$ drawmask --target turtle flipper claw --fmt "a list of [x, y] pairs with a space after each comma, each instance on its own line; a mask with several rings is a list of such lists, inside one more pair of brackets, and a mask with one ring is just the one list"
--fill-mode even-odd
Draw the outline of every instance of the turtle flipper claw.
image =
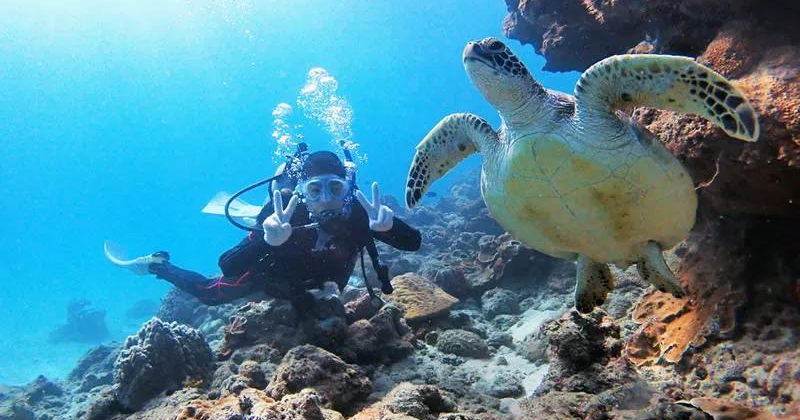
[[650, 242], [645, 246], [645, 251], [637, 263], [637, 269], [642, 279], [656, 287], [656, 289], [663, 293], [670, 293], [676, 298], [682, 298], [687, 295], [680, 285], [678, 278], [674, 275], [667, 265], [663, 257], [661, 248], [654, 242]]

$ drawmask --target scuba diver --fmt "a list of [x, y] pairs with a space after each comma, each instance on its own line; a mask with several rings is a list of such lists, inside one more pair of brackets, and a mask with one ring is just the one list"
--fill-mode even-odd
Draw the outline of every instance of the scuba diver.
[[[314, 298], [308, 290], [322, 288], [325, 282], [335, 282], [341, 292], [348, 282], [360, 253], [362, 270], [366, 279], [363, 250], [367, 251], [380, 281], [382, 293], [392, 293], [387, 266], [380, 263], [374, 241], [378, 240], [400, 250], [415, 251], [421, 247], [421, 233], [396, 217], [388, 206], [382, 204], [378, 184], [373, 182], [371, 200], [355, 187], [355, 167], [346, 167], [335, 153], [328, 151], [307, 152], [306, 144], [301, 143], [297, 153], [280, 166], [275, 176], [246, 188], [231, 197], [225, 208], [225, 214], [232, 223], [251, 232], [241, 242], [220, 256], [219, 265], [223, 274], [210, 277], [172, 265], [167, 252], [161, 251], [128, 261], [119, 260], [106, 246], [106, 256], [115, 264], [126, 268], [137, 274], [154, 274], [209, 305], [222, 304], [261, 290], [269, 295], [290, 300], [299, 312], [308, 309]], [[245, 227], [234, 221], [228, 213], [229, 204], [246, 190], [270, 182], [271, 199], [257, 214], [255, 227]], [[366, 280], [368, 292], [375, 298], [370, 282]], [[351, 160], [345, 148], [345, 156], [349, 164]]]

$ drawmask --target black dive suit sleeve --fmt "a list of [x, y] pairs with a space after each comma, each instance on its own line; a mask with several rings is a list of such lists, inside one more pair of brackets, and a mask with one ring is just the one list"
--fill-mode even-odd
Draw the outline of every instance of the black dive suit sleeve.
[[393, 219], [393, 225], [391, 229], [385, 232], [371, 232], [374, 238], [391, 246], [394, 248], [405, 251], [418, 251], [421, 245], [421, 233], [417, 230], [395, 216]]
[[[248, 271], [253, 265], [257, 261], [270, 252], [271, 246], [264, 241], [263, 233], [252, 232], [247, 236], [241, 242], [221, 255], [219, 259], [218, 264], [225, 277], [239, 277]], [[273, 206], [271, 201], [263, 207], [257, 218], [257, 225], [260, 226], [263, 221], [273, 212]]]

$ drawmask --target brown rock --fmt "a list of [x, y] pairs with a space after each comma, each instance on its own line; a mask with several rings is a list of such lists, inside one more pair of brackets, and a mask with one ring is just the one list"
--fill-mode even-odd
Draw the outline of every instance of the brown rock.
[[228, 357], [238, 348], [261, 344], [265, 344], [282, 354], [298, 344], [300, 340], [298, 333], [298, 321], [296, 312], [289, 301], [277, 299], [271, 299], [258, 302], [250, 302], [237, 309], [225, 329], [225, 337], [223, 345], [219, 352], [221, 357]]
[[401, 383], [394, 388], [379, 402], [356, 414], [351, 420], [382, 420], [386, 419], [399, 420], [411, 419], [420, 420], [437, 420], [439, 413], [455, 411], [456, 405], [446, 393], [431, 385], [414, 385], [410, 383]]
[[406, 357], [414, 350], [410, 342], [413, 338], [410, 329], [403, 320], [401, 310], [390, 303], [381, 308], [379, 312], [368, 320], [359, 320], [349, 325], [344, 342], [344, 347], [352, 351], [360, 362], [369, 363], [391, 363]]
[[365, 293], [355, 299], [345, 304], [346, 315], [348, 323], [354, 323], [356, 320], [367, 319], [371, 317], [377, 313], [378, 309], [373, 303], [369, 295]]
[[619, 0], [614, 1], [594, 0], [571, 1], [551, 0], [506, 0], [509, 12], [503, 23], [505, 36], [530, 44], [548, 60], [544, 69], [554, 71], [584, 70], [606, 56], [623, 53], [647, 41], [653, 46], [644, 50], [660, 53], [698, 56], [726, 22], [742, 20], [758, 24], [762, 31], [798, 35], [793, 30], [792, 19], [800, 10], [796, 2], [785, 0], [764, 3], [757, 0]]
[[217, 400], [195, 400], [183, 408], [175, 420], [279, 420], [292, 419], [315, 420], [337, 420], [343, 418], [339, 413], [321, 408], [319, 395], [313, 389], [305, 389], [297, 393], [284, 396], [279, 402], [267, 396], [265, 392], [257, 389], [248, 388], [243, 390], [237, 395], [232, 394]]
[[308, 344], [291, 349], [286, 355], [274, 374], [267, 389], [267, 394], [274, 398], [281, 398], [286, 395], [298, 392], [305, 388], [313, 388], [320, 396], [321, 405], [326, 408], [332, 408], [340, 411], [352, 408], [353, 404], [367, 397], [372, 392], [372, 384], [359, 366], [345, 363], [337, 356], [323, 349]]
[[711, 416], [715, 420], [777, 420], [777, 418], [771, 414], [740, 405], [733, 402], [714, 398], [693, 398], [688, 404], [700, 409]]

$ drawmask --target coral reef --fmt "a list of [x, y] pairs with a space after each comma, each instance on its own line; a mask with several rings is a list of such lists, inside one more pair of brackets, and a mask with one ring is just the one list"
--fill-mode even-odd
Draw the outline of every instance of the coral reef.
[[404, 309], [405, 319], [409, 322], [422, 321], [446, 313], [458, 300], [428, 280], [414, 273], [408, 273], [396, 277], [391, 280], [395, 291], [386, 298]]
[[[704, 216], [692, 239], [668, 253], [668, 264], [679, 270], [691, 296], [681, 301], [645, 288], [635, 269], [613, 271], [618, 283], [609, 302], [588, 315], [572, 310], [576, 266], [571, 262], [552, 259], [527, 248], [508, 235], [492, 231], [480, 204], [474, 173], [437, 204], [408, 215], [425, 232], [431, 222], [433, 231], [456, 232], [457, 243], [445, 242], [408, 258], [404, 264], [415, 269], [392, 279], [397, 293], [380, 297], [388, 303], [378, 306], [355, 277], [340, 294], [337, 287], [315, 290], [307, 311], [299, 313], [288, 301], [257, 295], [233, 304], [207, 307], [175, 290], [166, 297], [158, 314], [186, 325], [153, 319], [123, 345], [98, 346], [87, 353], [64, 382], [41, 378], [26, 387], [0, 388], [0, 419], [174, 420], [209, 419], [396, 419], [479, 420], [540, 418], [649, 420], [722, 418], [721, 411], [765, 418], [797, 418], [800, 383], [797, 324], [796, 256], [765, 245], [770, 240], [788, 241], [791, 230], [739, 216], [713, 219]], [[764, 281], [718, 281], [720, 275]], [[763, 252], [753, 252], [752, 244], [765, 247]]]
[[[796, 3], [782, 0], [773, 2], [700, 0], [664, 1], [506, 1], [510, 11], [503, 25], [507, 34], [533, 46], [547, 59], [546, 69], [580, 71], [608, 55], [624, 53], [662, 53], [688, 55], [724, 74], [745, 92], [759, 115], [761, 134], [759, 142], [748, 144], [734, 141], [699, 117], [648, 109], [636, 109], [632, 117], [654, 133], [685, 164], [696, 183], [700, 203], [698, 222], [688, 240], [673, 251], [673, 268], [690, 294], [682, 300], [650, 290], [640, 298], [623, 290], [614, 293], [626, 294], [638, 301], [632, 311], [615, 309], [626, 342], [625, 355], [639, 367], [640, 376], [669, 398], [696, 402], [706, 398], [723, 399], [717, 406], [724, 407], [732, 401], [748, 402], [745, 410], [728, 409], [730, 415], [750, 418], [749, 410], [759, 410], [764, 419], [771, 413], [782, 418], [797, 416], [797, 328], [800, 312], [800, 246], [796, 240], [800, 230], [798, 205], [800, 186], [800, 36], [793, 18], [800, 9]], [[666, 418], [688, 408], [719, 418], [721, 411], [708, 405], [687, 403], [677, 409], [674, 405], [653, 405], [649, 413]]]
[[228, 324], [225, 328], [225, 337], [223, 346], [219, 355], [223, 357], [229, 356], [235, 349], [245, 345], [266, 344], [282, 353], [299, 344], [300, 340], [296, 328], [299, 323], [296, 312], [289, 301], [277, 299], [271, 299], [266, 301], [250, 302], [241, 307], [232, 315]]
[[119, 353], [114, 365], [114, 384], [116, 400], [126, 409], [138, 409], [148, 400], [163, 391], [173, 391], [183, 388], [186, 383], [194, 382], [202, 384], [209, 379], [213, 368], [211, 349], [200, 334], [195, 330], [176, 323], [165, 323], [157, 318], [153, 318], [145, 324], [136, 335], [128, 337]]

